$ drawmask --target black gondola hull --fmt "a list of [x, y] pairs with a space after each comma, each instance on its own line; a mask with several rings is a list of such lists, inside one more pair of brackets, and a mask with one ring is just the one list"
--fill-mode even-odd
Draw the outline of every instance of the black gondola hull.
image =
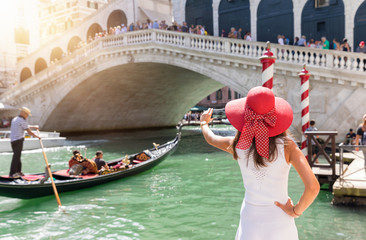
[[[92, 178], [81, 179], [55, 180], [57, 190], [59, 193], [77, 190], [91, 187], [102, 184], [119, 179], [135, 175], [148, 170], [156, 166], [173, 153], [177, 146], [180, 136], [177, 136], [174, 140], [159, 147], [158, 149], [162, 151], [165, 148], [169, 148], [166, 152], [156, 157], [141, 163], [137, 164], [133, 167], [125, 170], [104, 175], [100, 175]], [[47, 183], [42, 184], [38, 183], [21, 184], [17, 184], [15, 179], [2, 178], [0, 181], [0, 196], [10, 197], [15, 198], [28, 199], [40, 197], [54, 194], [51, 183]], [[157, 149], [150, 149], [151, 153]]]

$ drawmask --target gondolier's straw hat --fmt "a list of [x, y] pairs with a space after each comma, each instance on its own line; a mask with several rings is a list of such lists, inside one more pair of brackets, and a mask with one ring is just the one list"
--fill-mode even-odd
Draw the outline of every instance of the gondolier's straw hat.
[[254, 137], [255, 138], [256, 148], [259, 154], [263, 157], [269, 158], [269, 137], [275, 136], [281, 134], [289, 128], [293, 120], [293, 112], [291, 107], [287, 101], [279, 97], [275, 97], [272, 91], [268, 88], [259, 86], [260, 87], [255, 87], [249, 90], [247, 97], [234, 100], [228, 102], [225, 108], [225, 112], [228, 120], [241, 134], [236, 147], [240, 149], [248, 149], [251, 145]]
[[19, 109], [21, 112], [25, 112], [28, 116], [31, 116], [31, 110], [26, 107], [23, 107]]

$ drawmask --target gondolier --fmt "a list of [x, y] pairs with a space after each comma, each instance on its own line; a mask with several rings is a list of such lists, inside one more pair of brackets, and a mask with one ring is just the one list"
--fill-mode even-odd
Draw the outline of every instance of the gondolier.
[[11, 141], [11, 146], [13, 151], [13, 155], [10, 169], [9, 176], [14, 178], [23, 176], [24, 175], [21, 171], [21, 153], [23, 148], [24, 136], [24, 131], [27, 131], [29, 135], [40, 139], [40, 137], [32, 132], [31, 128], [37, 130], [39, 126], [34, 126], [28, 125], [27, 120], [28, 117], [31, 116], [31, 110], [25, 107], [21, 107], [19, 116], [12, 119], [11, 126], [11, 131], [10, 135]]

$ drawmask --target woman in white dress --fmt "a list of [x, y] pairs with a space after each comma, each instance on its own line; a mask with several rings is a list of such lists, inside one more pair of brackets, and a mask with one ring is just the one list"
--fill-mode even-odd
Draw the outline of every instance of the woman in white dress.
[[[240, 213], [240, 220], [236, 236], [236, 240], [287, 240], [299, 239], [294, 219], [300, 216], [311, 204], [319, 192], [320, 186], [306, 159], [294, 141], [286, 133], [293, 120], [293, 113], [290, 105], [283, 99], [275, 96], [270, 89], [263, 87], [256, 87], [250, 90], [247, 97], [230, 101], [225, 108], [226, 115], [230, 123], [239, 131], [235, 137], [223, 137], [215, 135], [210, 129], [208, 124], [212, 119], [212, 109], [205, 111], [201, 117], [201, 127], [203, 135], [208, 143], [224, 151], [231, 153], [238, 162], [242, 174], [245, 190], [245, 195]], [[305, 187], [304, 191], [297, 204], [293, 204], [287, 192], [289, 171], [292, 164], [303, 181]]]

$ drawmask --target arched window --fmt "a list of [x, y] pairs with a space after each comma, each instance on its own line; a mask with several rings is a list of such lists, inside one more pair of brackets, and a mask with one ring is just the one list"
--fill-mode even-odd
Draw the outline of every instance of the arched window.
[[107, 22], [107, 29], [109, 29], [111, 27], [122, 26], [120, 25], [125, 24], [127, 27], [127, 18], [125, 13], [121, 10], [114, 10], [109, 16]]
[[366, 1], [364, 1], [358, 9], [355, 16], [354, 29], [354, 49], [357, 49], [358, 46], [361, 41], [365, 41], [366, 39]]
[[95, 36], [95, 34], [99, 33], [103, 31], [102, 27], [97, 23], [95, 23], [91, 25], [88, 30], [87, 34], [87, 38], [88, 40], [90, 36], [93, 40]]
[[221, 0], [219, 7], [219, 29], [220, 33], [224, 29], [226, 33], [230, 32], [230, 27], [234, 27], [237, 29], [242, 28], [242, 34], [241, 38], [245, 37], [244, 36], [245, 32], [250, 31], [250, 5], [249, 0], [239, 0], [233, 1]]
[[61, 48], [57, 47], [53, 49], [51, 53], [50, 60], [51, 61], [60, 60], [62, 58], [63, 54], [63, 52]]
[[35, 64], [35, 74], [36, 74], [46, 68], [47, 68], [47, 64], [45, 60], [42, 58], [38, 58]]
[[216, 100], [222, 100], [222, 90], [220, 89], [216, 91]]
[[292, 0], [262, 0], [258, 6], [257, 17], [257, 40], [265, 42], [268, 41], [275, 43], [279, 42], [278, 41], [276, 36], [280, 34], [293, 41], [294, 35], [294, 26], [293, 7]]
[[235, 99], [236, 99], [240, 98], [240, 94], [239, 93], [235, 91], [234, 95]]
[[25, 68], [23, 68], [20, 74], [20, 82], [22, 82], [31, 77], [32, 75], [31, 70], [27, 67]]
[[71, 38], [68, 44], [68, 51], [71, 52], [72, 52], [79, 48], [79, 44], [82, 40], [77, 36], [73, 36], [75, 37]]
[[200, 25], [204, 26], [209, 35], [213, 35], [213, 15], [212, 0], [188, 0], [186, 1], [185, 12], [186, 16], [185, 17], [188, 26], [195, 25]]
[[[345, 36], [345, 26], [344, 5], [342, 0], [334, 1], [329, 1], [329, 3], [317, 6], [316, 5], [314, 0], [308, 0], [304, 7], [302, 11], [301, 21], [301, 33], [306, 36], [306, 40], [314, 39], [315, 41], [320, 39], [324, 36], [329, 40], [327, 41], [332, 42], [333, 38], [337, 38], [338, 42], [342, 41]], [[329, 45], [332, 46], [332, 44]]]

